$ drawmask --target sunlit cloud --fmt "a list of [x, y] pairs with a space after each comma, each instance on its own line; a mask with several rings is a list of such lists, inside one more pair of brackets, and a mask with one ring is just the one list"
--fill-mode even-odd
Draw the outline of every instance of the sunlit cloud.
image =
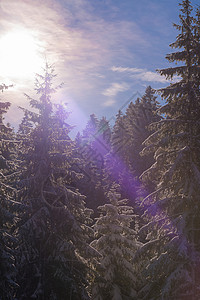
[[113, 106], [116, 102], [116, 100], [114, 98], [118, 93], [127, 91], [131, 87], [125, 82], [121, 82], [123, 83], [114, 82], [116, 83], [113, 83], [107, 88], [102, 92], [102, 95], [106, 96], [108, 98], [103, 102], [103, 106], [108, 107]]
[[118, 67], [114, 66], [110, 69], [114, 72], [117, 72], [122, 73], [126, 72], [127, 73], [133, 73], [144, 72], [144, 69], [135, 68], [131, 67]]
[[13, 0], [3, 0], [1, 3], [2, 13], [1, 17], [5, 30], [10, 30], [17, 25], [21, 25], [28, 30], [34, 31], [37, 35], [38, 39], [44, 43], [44, 49], [43, 54], [55, 62], [58, 68], [62, 70], [62, 74], [68, 79], [76, 77], [77, 80], [84, 75], [87, 82], [88, 75], [88, 71], [93, 72], [109, 63], [117, 56], [128, 54], [126, 44], [136, 42], [145, 45], [145, 41], [140, 33], [138, 28], [134, 22], [121, 21], [119, 22], [110, 22], [91, 14], [88, 10], [89, 2], [81, 0], [77, 1], [67, 1], [64, 8], [58, 2], [52, 1], [37, 1], [23, 0], [19, 1]]
[[159, 74], [155, 72], [149, 71], [145, 69], [138, 68], [124, 67], [118, 67], [114, 66], [110, 69], [114, 72], [122, 73], [126, 73], [129, 74], [130, 77], [136, 80], [151, 82], [157, 82], [166, 83], [166, 79]]
[[108, 107], [110, 107], [116, 104], [116, 99], [115, 101], [112, 97], [111, 99], [107, 99], [107, 100], [103, 102], [103, 106]]
[[[43, 62], [47, 61], [55, 65], [55, 71], [58, 75], [55, 83], [65, 82], [61, 97], [70, 103], [74, 102], [87, 116], [93, 113], [101, 115], [106, 114], [111, 106], [120, 104], [128, 95], [128, 85], [132, 86], [133, 91], [140, 90], [150, 82], [165, 83], [165, 79], [149, 69], [147, 56], [147, 65], [144, 69], [145, 57], [150, 52], [146, 49], [153, 49], [152, 35], [146, 32], [145, 20], [150, 14], [142, 15], [144, 22], [138, 22], [138, 18], [132, 18], [134, 10], [128, 11], [129, 19], [119, 11], [127, 5], [112, 1], [102, 1], [75, 0], [0, 0], [0, 39], [14, 31], [26, 32], [28, 38], [23, 41], [25, 51], [27, 39], [33, 38], [37, 56]], [[15, 85], [11, 92], [5, 92], [6, 100], [10, 100], [15, 107], [20, 103], [21, 107], [27, 104], [27, 100], [23, 96], [24, 92], [29, 94], [34, 92], [33, 87], [35, 73], [41, 73], [38, 67], [28, 74], [22, 68], [16, 67], [24, 77], [12, 76], [15, 72], [10, 67], [4, 72], [0, 71], [0, 82]], [[116, 63], [120, 66], [129, 66], [131, 61], [136, 68], [117, 67]], [[20, 59], [16, 62], [16, 66], [22, 65]], [[132, 3], [131, 7], [137, 6], [136, 2]], [[124, 93], [120, 99], [118, 93]], [[14, 107], [14, 111], [16, 120], [16, 111]], [[155, 69], [160, 67], [155, 65]]]
[[111, 86], [106, 89], [102, 92], [103, 95], [108, 96], [115, 96], [120, 92], [127, 91], [129, 89], [129, 85], [125, 82], [121, 82], [123, 83], [112, 83]]
[[[75, 101], [80, 104], [82, 108], [86, 107], [90, 107], [91, 111], [98, 108], [94, 101], [94, 95], [99, 95], [96, 97], [102, 97], [102, 87], [105, 83], [111, 85], [110, 90], [105, 91], [105, 97], [115, 95], [118, 91], [127, 89], [125, 85], [121, 87], [117, 86], [112, 86], [112, 79], [109, 80], [106, 73], [116, 60], [120, 61], [124, 59], [131, 59], [135, 56], [129, 49], [132, 44], [136, 44], [142, 47], [148, 46], [140, 29], [137, 24], [132, 21], [120, 20], [116, 21], [105, 19], [93, 13], [92, 2], [84, 0], [55, 1], [49, 0], [19, 0], [2, 0], [0, 4], [0, 35], [2, 37], [17, 28], [22, 28], [29, 35], [34, 37], [37, 48], [39, 44], [38, 54], [43, 61], [47, 60], [55, 65], [55, 70], [58, 75], [57, 78], [65, 83], [63, 94], [69, 95], [70, 101]], [[12, 77], [12, 81], [15, 85], [15, 91], [17, 90], [22, 94], [24, 92], [28, 93], [27, 88], [33, 87], [34, 75], [27, 77], [21, 83], [16, 73], [16, 77]], [[9, 74], [0, 73], [0, 81], [9, 80]], [[18, 96], [12, 100], [17, 106]], [[115, 100], [109, 100], [110, 105]], [[26, 47], [26, 41], [24, 41], [24, 47]], [[99, 104], [99, 108], [103, 105]]]

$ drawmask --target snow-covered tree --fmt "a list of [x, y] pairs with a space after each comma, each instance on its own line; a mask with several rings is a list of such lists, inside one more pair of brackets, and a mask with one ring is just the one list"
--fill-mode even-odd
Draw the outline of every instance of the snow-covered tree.
[[11, 180], [10, 178], [15, 169], [14, 163], [12, 162], [13, 158], [14, 150], [14, 139], [12, 129], [4, 124], [3, 116], [9, 108], [10, 104], [9, 102], [0, 102], [0, 299], [4, 300], [5, 299], [11, 300], [14, 299], [16, 287], [17, 286], [16, 282], [15, 255], [14, 249], [16, 245], [16, 241], [13, 234], [12, 227], [15, 223], [15, 213], [16, 209], [15, 196], [15, 191], [11, 184]]
[[95, 214], [97, 213], [97, 207], [105, 203], [105, 199], [102, 184], [103, 179], [104, 157], [108, 151], [110, 146], [110, 142], [111, 130], [108, 122], [104, 116], [99, 122], [94, 114], [92, 114], [85, 128], [82, 135], [78, 133], [75, 140], [78, 161], [76, 165], [74, 165], [75, 169], [83, 171], [82, 172], [83, 177], [76, 183], [81, 192], [86, 196], [86, 200], [87, 206], [93, 209]]
[[[148, 86], [143, 97], [136, 99], [135, 103], [131, 102], [123, 116], [121, 112], [118, 113], [113, 129], [111, 139], [111, 149], [105, 158], [105, 171], [104, 169], [106, 183], [115, 181], [120, 184], [122, 196], [129, 199], [132, 204], [136, 206], [135, 201], [139, 194], [145, 194], [146, 192], [139, 179], [139, 175], [151, 165], [154, 161], [153, 154], [141, 157], [140, 153], [144, 146], [143, 143], [146, 138], [152, 133], [149, 126], [152, 122], [160, 120], [160, 117], [157, 112], [158, 107], [158, 103], [156, 100], [155, 91], [150, 86]], [[145, 183], [147, 190], [152, 190], [152, 183], [150, 180]]]
[[167, 118], [152, 124], [153, 134], [147, 138], [145, 152], [153, 151], [155, 163], [146, 171], [142, 174], [142, 178], [152, 180], [156, 185], [156, 189], [143, 201], [147, 214], [152, 217], [148, 225], [143, 227], [142, 231], [147, 231], [147, 243], [144, 247], [144, 255], [150, 254], [151, 259], [147, 264], [147, 281], [141, 294], [143, 299], [199, 299], [200, 278], [198, 268], [200, 261], [200, 221], [199, 216], [200, 206], [199, 202], [200, 186], [200, 160], [199, 156], [200, 150], [200, 128], [199, 124], [200, 110], [199, 99], [200, 83], [195, 75], [199, 73], [199, 62], [196, 55], [196, 50], [200, 42], [194, 32], [194, 20], [192, 16], [192, 7], [189, 0], [185, 0], [181, 2], [180, 25], [174, 25], [180, 32], [175, 42], [170, 45], [179, 51], [170, 53], [165, 57], [171, 62], [178, 62], [178, 66], [159, 70], [160, 74], [169, 79], [177, 75], [176, 81], [172, 83], [167, 87], [160, 90], [162, 97], [166, 100], [166, 104], [160, 110]]
[[95, 114], [91, 114], [90, 117], [89, 121], [88, 121], [84, 130], [83, 131], [82, 137], [84, 142], [85, 142], [89, 145], [94, 149], [95, 149], [96, 137], [96, 133], [97, 135], [98, 129], [99, 121]]
[[128, 158], [128, 162], [131, 168], [131, 169], [135, 171], [137, 177], [139, 177], [143, 171], [147, 169], [154, 162], [153, 155], [141, 156], [141, 152], [144, 147], [143, 143], [150, 134], [152, 133], [149, 127], [150, 124], [156, 121], [159, 121], [161, 117], [158, 115], [157, 111], [159, 107], [159, 103], [156, 101], [157, 97], [155, 95], [155, 90], [152, 89], [151, 86], [148, 86], [145, 91], [144, 95], [136, 100], [135, 103], [130, 103], [126, 111], [125, 118], [124, 117], [125, 126], [127, 129], [129, 137], [129, 144], [128, 142], [129, 151], [127, 151], [126, 155]]
[[[108, 192], [111, 186], [115, 181], [117, 184], [121, 184], [123, 180], [124, 175], [125, 176], [127, 181], [128, 177], [129, 169], [127, 163], [127, 154], [126, 156], [127, 150], [128, 152], [127, 145], [129, 140], [129, 136], [127, 132], [127, 128], [125, 128], [124, 120], [124, 116], [120, 110], [116, 116], [116, 118], [115, 123], [112, 130], [111, 138], [111, 142], [110, 150], [105, 157], [104, 180], [106, 183], [106, 188]], [[126, 189], [127, 188], [123, 187], [122, 186], [122, 194]]]
[[18, 253], [18, 280], [20, 285], [17, 295], [17, 299], [88, 299], [89, 297], [86, 291], [89, 260], [93, 255], [94, 251], [87, 242], [92, 232], [89, 226], [91, 210], [85, 207], [85, 196], [81, 195], [73, 186], [76, 180], [77, 174], [72, 170], [74, 145], [68, 134], [71, 128], [66, 122], [68, 114], [64, 106], [58, 105], [53, 106], [51, 96], [58, 89], [53, 87], [54, 71], [47, 63], [43, 75], [38, 75], [36, 79], [36, 92], [40, 98], [36, 100], [27, 96], [31, 106], [35, 111], [24, 110], [28, 119], [23, 121], [20, 132], [21, 144], [19, 148], [19, 156], [21, 160], [18, 197], [24, 208], [19, 225], [19, 235], [20, 245]]
[[128, 141], [128, 135], [125, 126], [124, 122], [124, 118], [123, 113], [119, 110], [116, 116], [115, 124], [114, 124], [111, 137], [111, 152], [115, 154], [117, 154], [118, 157], [122, 159], [123, 156], [125, 156], [126, 145]]
[[[194, 19], [194, 58], [195, 62], [194, 63], [197, 67], [197, 68], [194, 69], [193, 80], [196, 81], [196, 86], [195, 90], [196, 96], [199, 91], [200, 73], [198, 68], [199, 64], [200, 66], [200, 8], [199, 6], [196, 10], [196, 15]], [[200, 96], [199, 93], [198, 96]]]
[[99, 207], [100, 215], [97, 219], [94, 226], [96, 239], [91, 244], [101, 255], [100, 259], [94, 261], [94, 269], [96, 273], [91, 284], [92, 292], [92, 299], [97, 300], [106, 300], [110, 299], [114, 300], [127, 299], [137, 299], [137, 268], [134, 264], [134, 257], [136, 252], [140, 246], [136, 239], [136, 232], [131, 227], [131, 223], [135, 221], [135, 216], [133, 213], [133, 208], [127, 205], [127, 199], [120, 200], [121, 196], [117, 191], [114, 185], [108, 193], [109, 203]]

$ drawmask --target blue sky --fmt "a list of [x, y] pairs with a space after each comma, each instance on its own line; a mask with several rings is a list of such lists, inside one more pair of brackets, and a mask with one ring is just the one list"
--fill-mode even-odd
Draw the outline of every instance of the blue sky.
[[[156, 69], [168, 67], [168, 63], [164, 56], [171, 51], [169, 44], [174, 41], [178, 32], [173, 28], [172, 23], [180, 22], [178, 17], [179, 11], [178, 0], [91, 0], [34, 0], [0, 0], [0, 65], [7, 60], [7, 66], [10, 60], [1, 51], [1, 39], [10, 32], [15, 31], [26, 33], [22, 42], [25, 46], [29, 33], [36, 45], [35, 51], [42, 63], [46, 57], [50, 63], [54, 63], [58, 82], [64, 82], [64, 87], [55, 97], [56, 102], [67, 102], [71, 112], [70, 123], [82, 129], [90, 114], [95, 113], [98, 117], [105, 116], [109, 118], [116, 115], [119, 108], [136, 92], [143, 94], [148, 84], [155, 88], [164, 87], [167, 83], [163, 77], [156, 73]], [[3, 100], [11, 100], [12, 106], [8, 119], [12, 125], [16, 125], [22, 116], [17, 109], [18, 105], [27, 106], [27, 99], [23, 96], [24, 92], [34, 96], [33, 84], [35, 71], [40, 72], [34, 69], [24, 77], [21, 73], [18, 77], [16, 72], [12, 72], [12, 65], [7, 72], [0, 73], [0, 81], [14, 83], [14, 88], [3, 94]], [[23, 64], [23, 57], [15, 57], [16, 62]], [[193, 5], [197, 4], [197, 0], [194, 0]], [[14, 52], [15, 45], [11, 46]], [[16, 44], [20, 43], [18, 37]], [[32, 52], [27, 48], [28, 53]]]

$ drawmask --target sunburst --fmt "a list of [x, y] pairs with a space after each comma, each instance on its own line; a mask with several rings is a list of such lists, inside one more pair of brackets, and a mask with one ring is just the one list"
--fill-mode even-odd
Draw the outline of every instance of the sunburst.
[[43, 59], [41, 54], [42, 48], [41, 42], [37, 38], [36, 34], [34, 34], [25, 29], [9, 31], [4, 35], [0, 39], [0, 76], [4, 78], [12, 79], [16, 78], [21, 79], [34, 76], [34, 73], [38, 72], [43, 64]]

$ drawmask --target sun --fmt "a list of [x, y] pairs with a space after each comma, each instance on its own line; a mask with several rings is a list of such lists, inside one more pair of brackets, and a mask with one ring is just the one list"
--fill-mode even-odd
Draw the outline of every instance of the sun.
[[0, 73], [1, 77], [5, 78], [12, 79], [16, 78], [21, 79], [34, 76], [34, 74], [38, 72], [43, 64], [43, 59], [41, 53], [42, 47], [40, 42], [34, 34], [24, 29], [14, 30], [8, 32], [0, 38]]

